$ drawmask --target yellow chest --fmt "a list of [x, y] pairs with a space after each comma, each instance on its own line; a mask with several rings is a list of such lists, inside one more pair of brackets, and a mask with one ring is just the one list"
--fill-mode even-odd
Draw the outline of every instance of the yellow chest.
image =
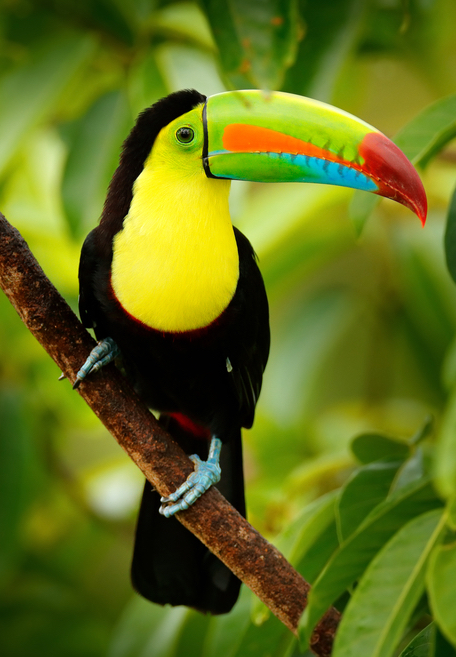
[[239, 275], [238, 252], [228, 207], [229, 181], [207, 179], [203, 172], [183, 178], [170, 171], [158, 177], [153, 168], [146, 166], [135, 183], [132, 203], [121, 230], [114, 237], [111, 279], [114, 292], [122, 307], [131, 315], [153, 329], [169, 332], [181, 332], [205, 327], [215, 320], [227, 307], [235, 292]]

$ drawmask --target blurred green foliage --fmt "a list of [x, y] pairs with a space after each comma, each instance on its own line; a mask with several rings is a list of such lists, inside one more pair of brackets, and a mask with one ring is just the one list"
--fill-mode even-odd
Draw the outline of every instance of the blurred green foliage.
[[2, 294], [0, 304], [0, 653], [5, 656], [212, 657], [306, 655], [305, 638], [328, 604], [348, 605], [333, 655], [455, 655], [456, 581], [456, 290], [445, 265], [444, 237], [447, 208], [446, 255], [451, 274], [456, 271], [456, 201], [450, 202], [456, 179], [455, 122], [456, 88], [456, 7], [452, 0], [306, 0], [277, 0], [176, 2], [163, 0], [3, 0], [0, 10], [0, 209], [25, 237], [47, 275], [76, 309], [78, 256], [84, 235], [96, 224], [122, 142], [139, 111], [173, 90], [191, 86], [208, 95], [233, 87], [279, 88], [330, 102], [357, 115], [393, 137], [421, 169], [431, 208], [424, 231], [408, 210], [386, 201], [343, 190], [309, 185], [232, 185], [232, 216], [257, 250], [270, 298], [273, 347], [253, 431], [245, 432], [248, 518], [274, 542], [315, 587], [302, 626], [303, 647], [245, 590], [231, 615], [210, 619], [187, 610], [157, 608], [132, 594], [128, 574], [135, 515], [142, 486], [141, 475], [66, 382], [58, 383], [58, 370], [22, 325]]

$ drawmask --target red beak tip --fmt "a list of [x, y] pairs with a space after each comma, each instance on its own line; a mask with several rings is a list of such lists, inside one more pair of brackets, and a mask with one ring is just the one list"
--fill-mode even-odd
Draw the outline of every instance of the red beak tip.
[[427, 216], [427, 200], [425, 191], [421, 181], [416, 173], [416, 183], [414, 186], [414, 193], [412, 198], [408, 197], [408, 203], [404, 203], [408, 207], [415, 213], [420, 220], [423, 227], [424, 227], [426, 222]]
[[417, 171], [401, 150], [383, 134], [378, 132], [371, 132], [366, 135], [360, 147], [360, 154], [368, 165], [369, 170], [379, 184], [379, 194], [392, 199], [406, 206], [416, 214], [424, 227], [427, 214], [427, 201], [425, 191]]

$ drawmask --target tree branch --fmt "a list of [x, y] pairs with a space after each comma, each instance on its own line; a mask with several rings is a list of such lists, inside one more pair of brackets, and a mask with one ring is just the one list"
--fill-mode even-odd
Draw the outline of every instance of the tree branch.
[[[289, 629], [295, 633], [300, 616], [306, 605], [310, 586], [290, 565], [275, 547], [268, 543], [225, 499], [216, 488], [212, 488], [187, 511], [177, 514], [177, 518], [232, 570]], [[0, 212], [0, 284], [24, 323], [51, 356], [68, 379], [73, 382], [79, 368], [94, 345], [93, 340], [61, 296], [49, 281], [18, 231], [10, 225]], [[167, 495], [184, 481], [194, 467], [181, 449], [161, 427], [118, 370], [111, 364], [79, 386], [78, 392], [161, 495]], [[312, 637], [311, 648], [315, 654], [324, 657], [329, 656], [340, 616], [338, 611], [332, 608], [323, 616]]]

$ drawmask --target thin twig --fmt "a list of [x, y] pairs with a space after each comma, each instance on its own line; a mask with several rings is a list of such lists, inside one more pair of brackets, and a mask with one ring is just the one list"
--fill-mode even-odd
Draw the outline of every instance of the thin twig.
[[[191, 531], [239, 577], [292, 632], [296, 633], [298, 621], [306, 605], [310, 586], [291, 566], [274, 546], [269, 543], [234, 509], [216, 489], [212, 488], [186, 512], [177, 514], [178, 520]], [[95, 343], [67, 304], [47, 278], [17, 230], [0, 214], [0, 284], [24, 323], [51, 356], [68, 379], [73, 382], [80, 366]], [[80, 386], [78, 392], [161, 495], [168, 495], [187, 478], [193, 466], [182, 450], [158, 424], [147, 408], [114, 366], [108, 366]], [[312, 649], [315, 654], [324, 657], [329, 656], [340, 616], [336, 609], [330, 609], [319, 623], [312, 637]]]

